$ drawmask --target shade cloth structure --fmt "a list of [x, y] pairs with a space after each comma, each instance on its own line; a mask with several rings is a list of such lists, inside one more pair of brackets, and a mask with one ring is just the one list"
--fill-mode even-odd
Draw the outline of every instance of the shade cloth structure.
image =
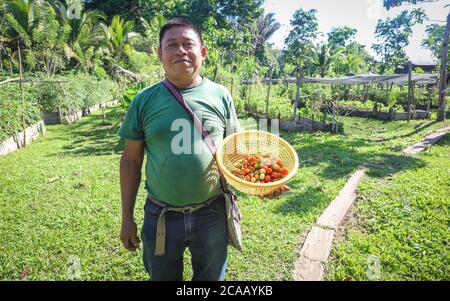
[[[304, 77], [299, 80], [300, 83], [312, 83], [333, 84], [338, 85], [361, 84], [368, 84], [373, 83], [402, 85], [408, 82], [408, 74], [401, 74], [381, 75], [368, 72], [352, 76], [315, 78], [309, 77]], [[437, 74], [412, 74], [411, 81], [415, 84], [433, 84], [437, 82], [439, 75]], [[288, 78], [266, 79], [256, 81], [258, 80], [243, 80], [241, 84], [270, 83], [296, 83], [297, 79], [293, 77]]]

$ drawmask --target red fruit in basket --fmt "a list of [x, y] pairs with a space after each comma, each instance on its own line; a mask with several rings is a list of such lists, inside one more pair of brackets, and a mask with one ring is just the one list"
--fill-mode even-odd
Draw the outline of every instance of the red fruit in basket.
[[285, 177], [288, 173], [287, 169], [283, 167], [283, 162], [278, 158], [273, 156], [267, 155], [248, 155], [244, 156], [240, 162], [236, 162], [235, 167], [232, 172], [241, 179], [251, 182], [264, 183], [269, 183], [280, 179]]

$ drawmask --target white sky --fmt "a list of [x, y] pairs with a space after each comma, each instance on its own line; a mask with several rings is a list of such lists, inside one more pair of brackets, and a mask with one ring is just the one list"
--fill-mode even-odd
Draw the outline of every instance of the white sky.
[[[281, 28], [273, 35], [269, 42], [274, 43], [277, 48], [284, 48], [284, 40], [287, 36], [290, 30], [290, 21], [295, 10], [302, 8], [305, 10], [313, 9], [317, 10], [318, 29], [323, 35], [320, 39], [325, 40], [329, 31], [334, 27], [345, 25], [357, 29], [356, 37], [356, 41], [366, 46], [366, 49], [373, 54], [373, 52], [370, 47], [376, 41], [374, 33], [378, 18], [384, 20], [388, 17], [392, 18], [399, 14], [403, 9], [411, 9], [417, 7], [423, 8], [430, 20], [438, 20], [445, 21], [450, 8], [444, 8], [445, 4], [450, 4], [450, 0], [440, 0], [436, 2], [414, 5], [403, 4], [401, 7], [391, 8], [388, 12], [382, 5], [383, 0], [265, 0], [264, 8], [266, 13], [275, 12], [275, 19], [281, 24]], [[406, 53], [412, 61], [428, 62], [432, 60], [432, 55], [429, 50], [421, 48], [420, 44], [425, 34], [426, 25], [437, 22], [426, 21], [422, 24], [418, 24], [413, 27], [413, 35], [411, 36], [409, 45], [406, 49]], [[445, 24], [440, 21], [439, 24]]]

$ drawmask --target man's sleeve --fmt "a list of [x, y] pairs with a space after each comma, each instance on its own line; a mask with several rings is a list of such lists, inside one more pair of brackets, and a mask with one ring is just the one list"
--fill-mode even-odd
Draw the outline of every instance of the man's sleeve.
[[124, 120], [118, 132], [118, 134], [121, 138], [131, 140], [144, 140], [144, 135], [143, 128], [138, 105], [138, 96], [136, 96], [131, 103]]
[[230, 94], [228, 92], [227, 94], [227, 105], [228, 103], [227, 112], [227, 117], [226, 132], [226, 136], [227, 136], [235, 132], [241, 131], [242, 129], [239, 122], [235, 108], [233, 100]]

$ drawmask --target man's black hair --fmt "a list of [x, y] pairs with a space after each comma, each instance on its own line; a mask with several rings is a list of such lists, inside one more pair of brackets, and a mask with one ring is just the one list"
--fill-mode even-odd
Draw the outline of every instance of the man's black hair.
[[201, 45], [203, 45], [203, 42], [201, 33], [198, 27], [190, 21], [184, 18], [173, 18], [168, 21], [160, 30], [159, 35], [159, 44], [161, 48], [161, 43], [165, 33], [170, 29], [174, 27], [182, 27], [187, 29], [191, 29], [196, 33], [199, 38]]

